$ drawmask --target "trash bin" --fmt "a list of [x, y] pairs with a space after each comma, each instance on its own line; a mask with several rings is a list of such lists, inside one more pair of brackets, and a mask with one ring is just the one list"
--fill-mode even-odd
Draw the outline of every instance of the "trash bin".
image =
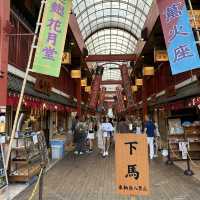
[[62, 146], [60, 145], [53, 145], [51, 146], [52, 152], [52, 159], [62, 159], [63, 158], [62, 151]]

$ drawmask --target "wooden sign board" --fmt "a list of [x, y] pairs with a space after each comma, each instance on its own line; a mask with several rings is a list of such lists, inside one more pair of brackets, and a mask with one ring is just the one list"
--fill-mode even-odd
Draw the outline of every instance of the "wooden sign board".
[[117, 193], [124, 195], [137, 196], [146, 196], [150, 194], [149, 179], [149, 170], [148, 151], [147, 138], [145, 135], [123, 134], [117, 134], [116, 137], [115, 153], [116, 159], [116, 173], [117, 189]]
[[154, 53], [154, 62], [166, 62], [170, 59], [168, 59], [168, 55], [166, 50], [155, 50]]
[[71, 52], [64, 52], [62, 58], [62, 64], [71, 64]]
[[37, 78], [35, 85], [35, 89], [34, 87], [35, 90], [47, 95], [50, 95], [52, 87], [52, 83], [49, 81], [47, 80], [49, 79]]

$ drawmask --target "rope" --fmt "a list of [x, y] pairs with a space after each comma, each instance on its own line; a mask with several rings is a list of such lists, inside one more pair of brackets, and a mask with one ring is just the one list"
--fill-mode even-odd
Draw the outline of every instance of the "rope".
[[36, 193], [37, 189], [39, 185], [40, 179], [41, 179], [44, 168], [41, 168], [39, 176], [34, 188], [31, 195], [28, 200], [32, 200]]
[[[195, 166], [195, 167], [200, 169], [200, 165], [196, 164], [192, 159], [188, 151], [187, 150], [187, 154], [190, 161], [193, 166]], [[169, 145], [170, 149], [174, 155], [177, 159], [180, 159], [180, 156], [173, 150], [171, 144], [170, 146], [170, 142]]]

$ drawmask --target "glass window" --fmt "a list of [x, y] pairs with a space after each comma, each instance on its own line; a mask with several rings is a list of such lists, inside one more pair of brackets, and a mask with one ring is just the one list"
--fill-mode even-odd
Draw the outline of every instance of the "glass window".
[[[121, 1], [117, 0], [108, 1], [96, 0], [73, 0], [73, 11], [76, 15], [79, 26], [84, 38], [87, 47], [90, 54], [129, 54], [134, 53], [135, 48], [138, 40], [141, 36], [141, 30], [142, 30], [147, 16], [153, 0], [125, 0]], [[112, 63], [108, 63], [105, 67], [103, 76], [103, 80], [114, 79], [121, 80], [121, 74], [118, 65]]]

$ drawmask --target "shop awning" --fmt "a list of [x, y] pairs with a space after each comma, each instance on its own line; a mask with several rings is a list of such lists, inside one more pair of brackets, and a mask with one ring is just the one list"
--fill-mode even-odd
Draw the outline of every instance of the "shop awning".
[[200, 95], [200, 86], [199, 82], [195, 82], [191, 84], [177, 90], [176, 92], [176, 96], [168, 97], [161, 97], [158, 99], [156, 104], [163, 104], [172, 102], [185, 99], [188, 98]]
[[[30, 95], [28, 96], [34, 97], [45, 100], [51, 102], [59, 104], [66, 105], [64, 106], [76, 107], [76, 102], [70, 99], [68, 99], [58, 94], [51, 92], [51, 94], [50, 95], [46, 95], [35, 90], [34, 88], [34, 84], [30, 82], [27, 82], [25, 90], [25, 95]], [[8, 74], [8, 90], [12, 92], [15, 92], [20, 93], [22, 86], [23, 80], [20, 78], [12, 74]]]

